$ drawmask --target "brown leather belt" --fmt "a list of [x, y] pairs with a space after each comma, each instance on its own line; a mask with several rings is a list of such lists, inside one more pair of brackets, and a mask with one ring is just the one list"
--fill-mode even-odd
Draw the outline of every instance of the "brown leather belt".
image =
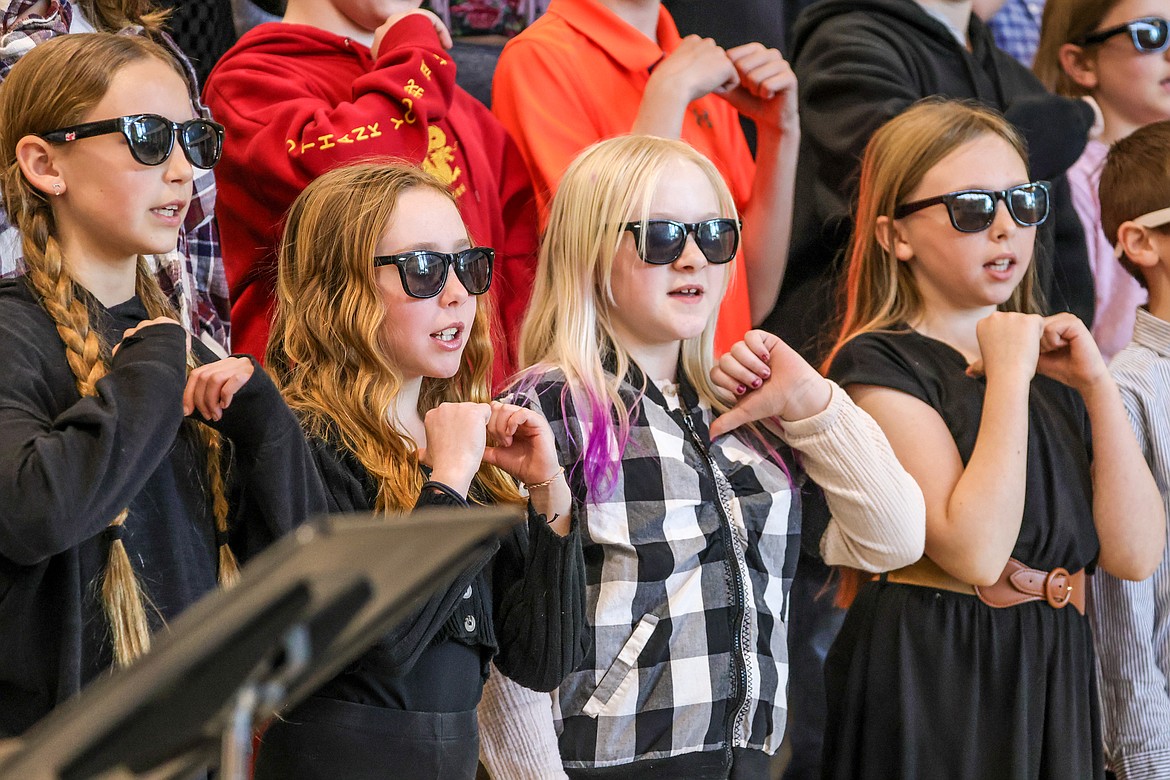
[[975, 596], [990, 606], [1000, 608], [1013, 606], [1032, 601], [1044, 601], [1057, 610], [1071, 603], [1083, 616], [1085, 610], [1085, 593], [1086, 579], [1083, 569], [1072, 574], [1059, 566], [1048, 572], [1031, 568], [1011, 557], [998, 581], [990, 586], [974, 586], [953, 577], [928, 558], [924, 557], [914, 564], [882, 575], [882, 579], [892, 582], [946, 590]]

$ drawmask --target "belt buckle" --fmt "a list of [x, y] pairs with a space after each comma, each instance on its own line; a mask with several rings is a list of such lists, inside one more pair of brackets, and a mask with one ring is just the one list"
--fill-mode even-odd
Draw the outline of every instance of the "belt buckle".
[[[1072, 586], [1069, 582], [1070, 576], [1068, 571], [1062, 567], [1054, 567], [1047, 575], [1044, 582], [1044, 598], [1051, 607], [1058, 609], [1065, 607], [1071, 600]], [[1063, 578], [1058, 585], [1057, 581], [1058, 576]]]

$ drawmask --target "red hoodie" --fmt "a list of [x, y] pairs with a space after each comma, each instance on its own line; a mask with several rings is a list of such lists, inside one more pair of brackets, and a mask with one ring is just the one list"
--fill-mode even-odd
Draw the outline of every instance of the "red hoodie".
[[455, 64], [442, 47], [430, 22], [422, 16], [408, 16], [388, 30], [376, 61], [365, 45], [314, 27], [279, 23], [262, 24], [245, 35], [218, 63], [205, 83], [204, 100], [227, 133], [223, 159], [216, 169], [218, 191], [217, 212], [232, 303], [233, 345], [238, 352], [264, 355], [274, 301], [276, 252], [287, 208], [310, 181], [334, 167], [376, 155], [391, 155], [416, 161], [451, 186], [473, 241], [497, 249], [490, 301], [503, 332], [494, 333], [497, 356], [492, 376], [497, 386], [515, 366], [515, 343], [534, 279], [537, 244], [536, 214], [531, 183], [521, 156], [501, 125], [480, 102], [455, 85]]

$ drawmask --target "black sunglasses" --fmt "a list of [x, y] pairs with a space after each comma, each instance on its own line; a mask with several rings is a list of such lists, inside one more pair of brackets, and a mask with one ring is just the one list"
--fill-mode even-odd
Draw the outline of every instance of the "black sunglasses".
[[994, 220], [998, 200], [1003, 200], [1012, 219], [1022, 227], [1034, 227], [1044, 222], [1049, 212], [1049, 186], [1047, 182], [1039, 181], [1019, 185], [1002, 191], [977, 189], [963, 190], [900, 205], [894, 210], [894, 219], [900, 219], [933, 205], [946, 204], [952, 226], [960, 232], [975, 233], [987, 229]]
[[473, 247], [453, 254], [427, 250], [417, 250], [394, 255], [374, 257], [374, 266], [395, 265], [398, 269], [402, 285], [406, 293], [414, 298], [427, 299], [437, 296], [445, 287], [449, 269], [453, 266], [457, 278], [469, 294], [480, 295], [486, 292], [490, 287], [495, 254], [493, 249], [485, 247]]
[[196, 168], [211, 169], [221, 158], [224, 136], [224, 126], [208, 119], [194, 119], [179, 124], [156, 114], [139, 114], [81, 124], [38, 134], [41, 138], [52, 143], [64, 143], [100, 135], [119, 133], [126, 139], [131, 154], [138, 163], [150, 166], [160, 165], [170, 157], [176, 135], [187, 159]]
[[1170, 23], [1167, 19], [1159, 17], [1143, 17], [1117, 26], [1084, 36], [1076, 44], [1083, 46], [1099, 44], [1114, 36], [1128, 32], [1135, 49], [1142, 53], [1157, 53], [1165, 51], [1170, 43]]
[[694, 223], [687, 223], [663, 219], [651, 219], [644, 222], [629, 222], [624, 224], [623, 229], [632, 233], [637, 245], [640, 258], [647, 263], [657, 265], [668, 265], [674, 262], [681, 256], [688, 235], [694, 234], [696, 244], [710, 264], [726, 264], [736, 256], [740, 235], [740, 221], [728, 218], [716, 218]]

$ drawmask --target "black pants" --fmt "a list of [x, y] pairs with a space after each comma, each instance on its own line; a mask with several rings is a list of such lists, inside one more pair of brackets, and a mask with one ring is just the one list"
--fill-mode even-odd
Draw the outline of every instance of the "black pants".
[[314, 697], [273, 723], [264, 734], [258, 751], [254, 776], [256, 780], [369, 780], [471, 780], [475, 777], [479, 748], [476, 710], [454, 713], [420, 713], [368, 706], [330, 699]]

